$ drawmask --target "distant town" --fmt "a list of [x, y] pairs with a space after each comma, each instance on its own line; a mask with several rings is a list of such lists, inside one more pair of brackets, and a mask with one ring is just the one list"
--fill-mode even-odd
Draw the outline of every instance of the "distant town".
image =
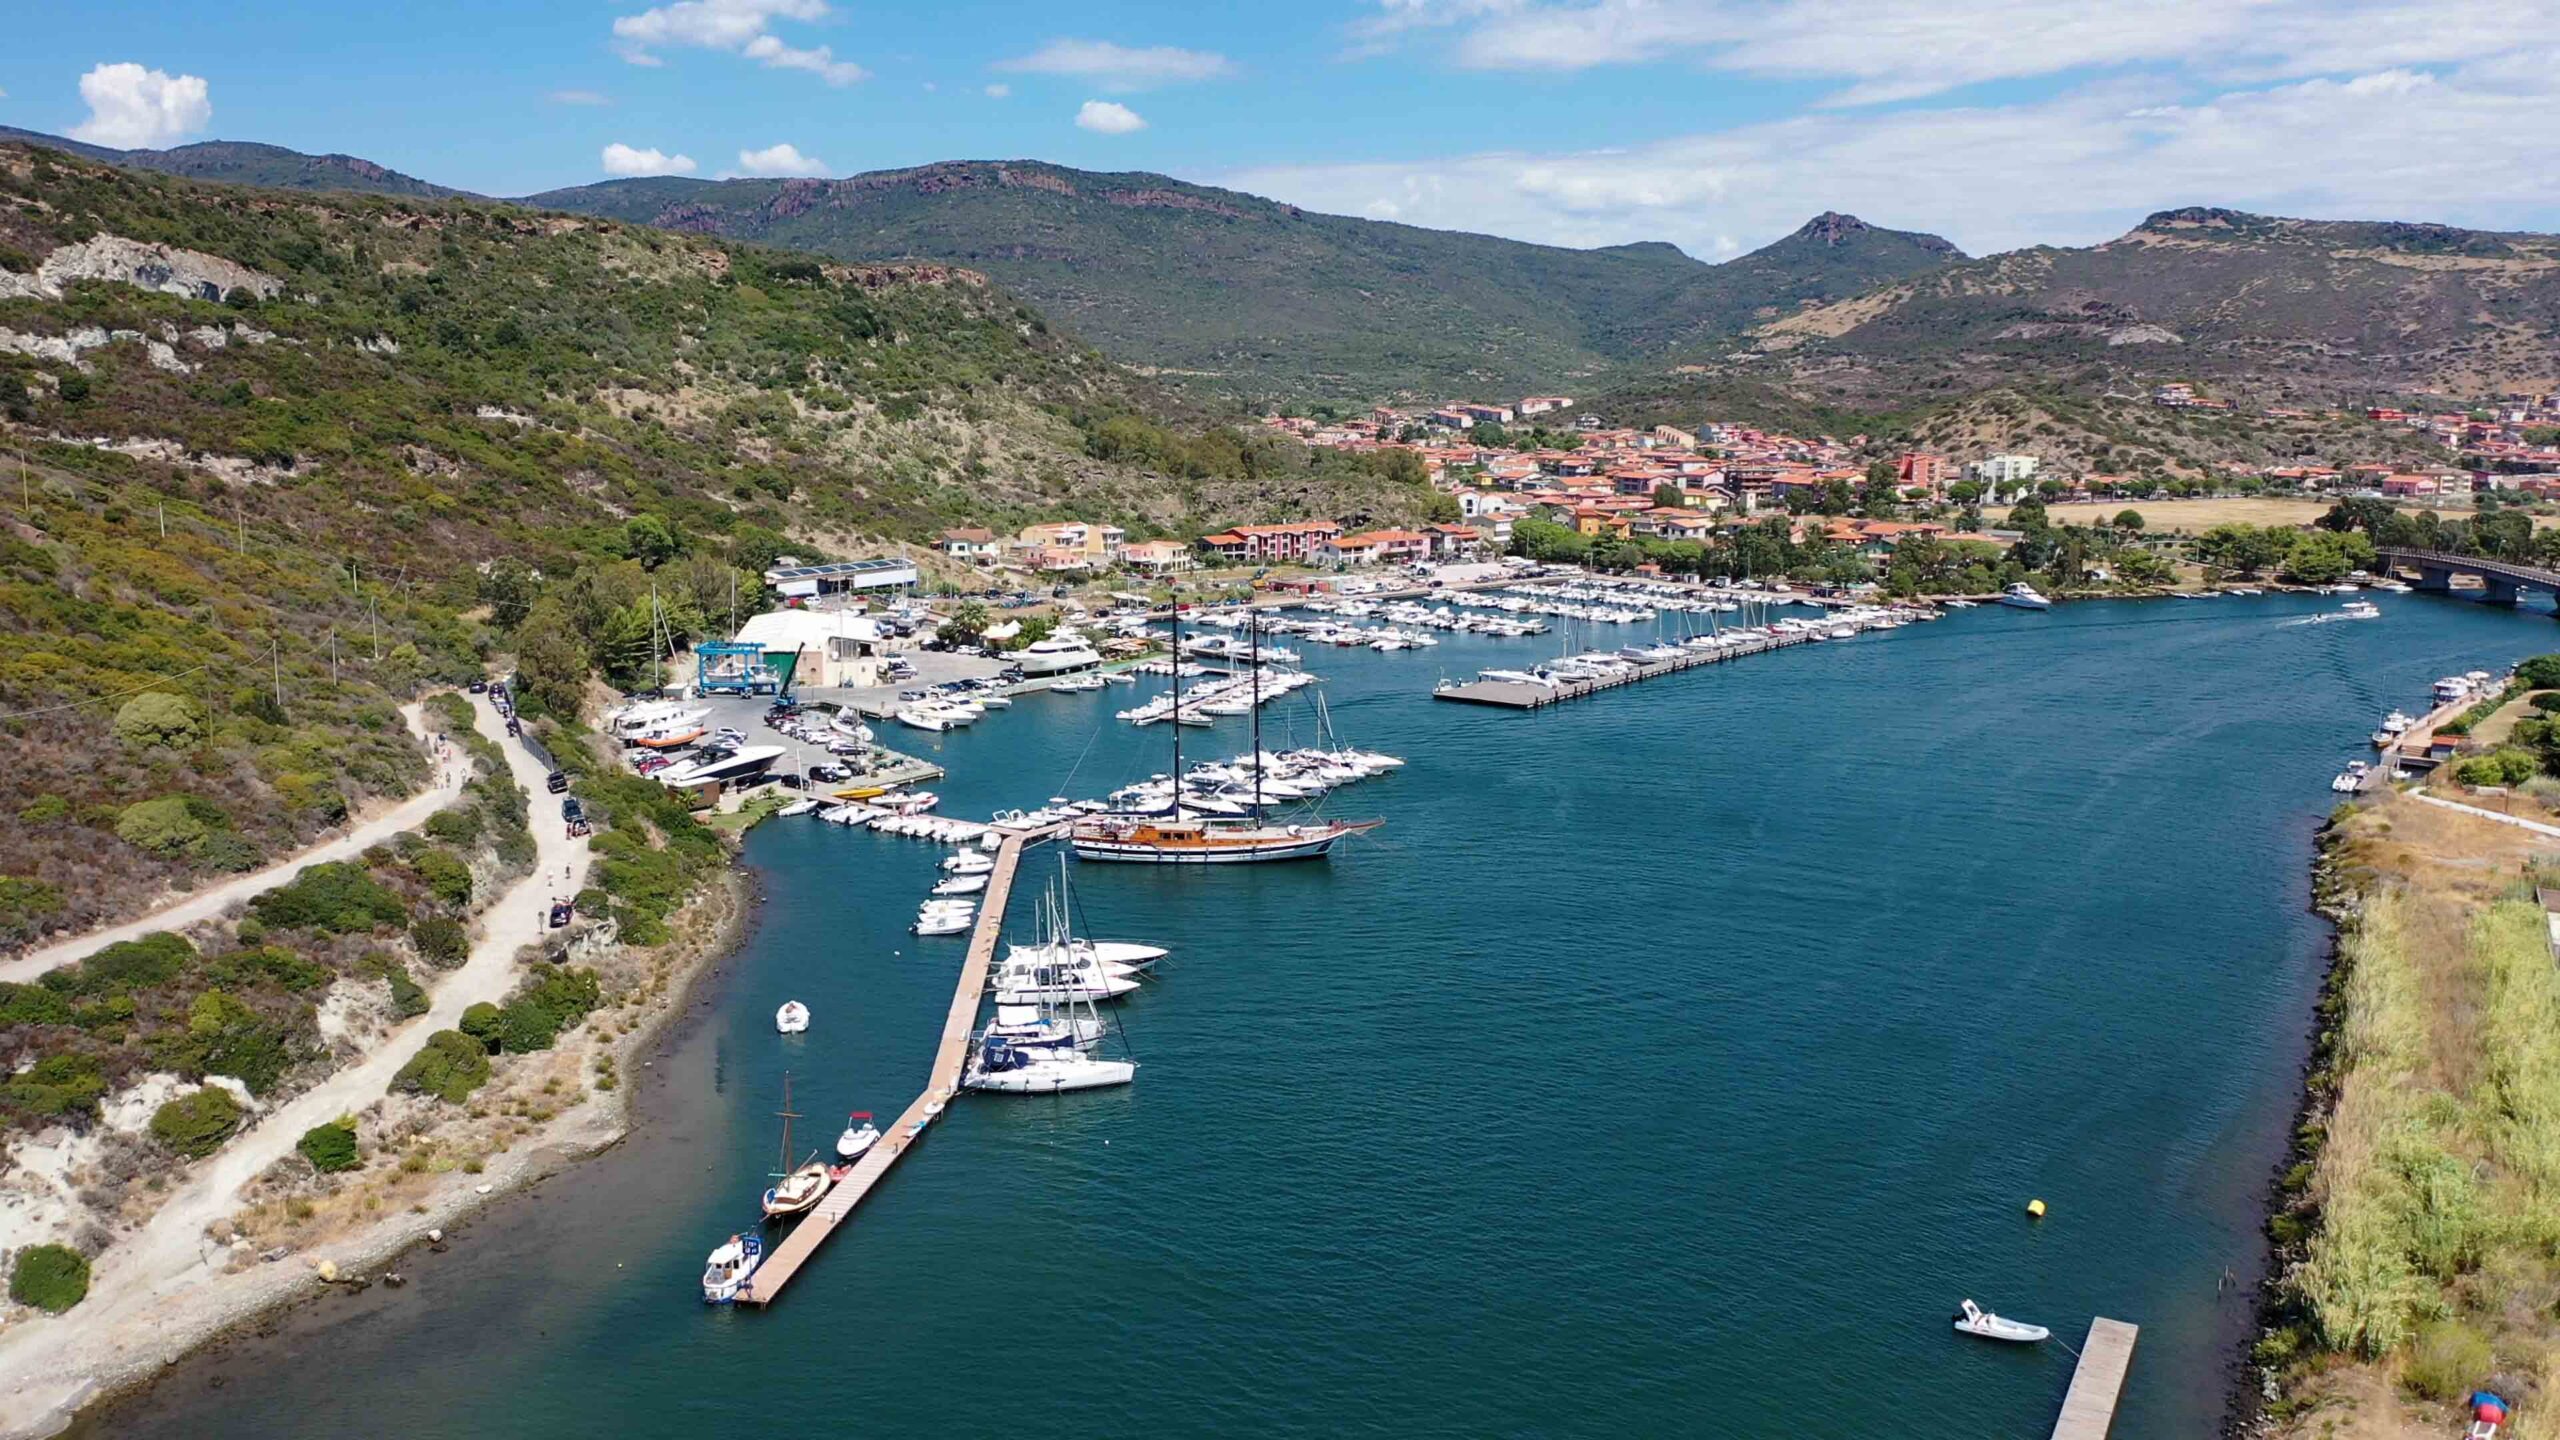
[[[1909, 536], [1999, 544], [2010, 537], [1982, 527], [1981, 506], [2164, 498], [2170, 492], [2154, 477], [2068, 470], [2029, 450], [1961, 457], [1916, 448], [1859, 462], [1875, 449], [1864, 436], [1793, 436], [1726, 421], [1629, 429], [1578, 409], [1572, 396], [1540, 395], [1505, 403], [1456, 402], [1415, 408], [1379, 407], [1356, 419], [1268, 414], [1259, 426], [1314, 447], [1352, 452], [1411, 452], [1455, 516], [1418, 528], [1357, 529], [1325, 518], [1225, 528], [1184, 540], [1131, 540], [1120, 526], [1072, 521], [1033, 524], [1010, 536], [975, 527], [946, 530], [939, 547], [952, 560], [1063, 578], [1114, 569], [1156, 580], [1211, 566], [1349, 568], [1468, 558], [1510, 550], [1521, 520], [1557, 522], [1591, 539], [1707, 540], [1775, 513], [1820, 525], [1825, 539], [1882, 555]], [[2431, 412], [2377, 406], [2350, 413], [2271, 408], [2254, 412], [2270, 421], [2351, 420], [2420, 432], [2441, 451], [2442, 461], [2414, 466], [2379, 463], [2226, 466], [2221, 485], [2180, 481], [2180, 493], [2381, 499], [2410, 505], [2560, 501], [2560, 394], [2503, 395], [2460, 410]], [[2148, 401], [2163, 410], [2229, 411], [2234, 407], [2186, 382], [2154, 386]]]

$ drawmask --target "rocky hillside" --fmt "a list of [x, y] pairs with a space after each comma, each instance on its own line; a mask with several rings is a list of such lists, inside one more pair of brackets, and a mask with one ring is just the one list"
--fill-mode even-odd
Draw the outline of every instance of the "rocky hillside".
[[464, 193], [397, 172], [367, 159], [343, 154], [312, 155], [277, 146], [243, 141], [208, 141], [167, 149], [117, 149], [0, 125], [0, 143], [16, 142], [52, 148], [117, 165], [196, 179], [274, 188], [353, 191], [415, 197], [441, 197]]
[[[652, 645], [725, 622], [732, 583], [751, 602], [775, 553], [848, 553], [969, 521], [1004, 526], [1072, 514], [1149, 531], [1308, 513], [1393, 523], [1428, 513], [1426, 488], [1367, 461], [1150, 417], [1151, 393], [979, 274], [943, 264], [847, 265], [588, 217], [544, 215], [485, 201], [275, 192], [199, 183], [0, 144], [0, 661], [0, 907], [0, 945], [143, 906], [161, 887], [256, 864], [418, 778], [392, 707], [426, 682], [477, 674], [488, 651], [524, 648], [533, 615], [548, 663], [635, 679]], [[176, 701], [124, 716], [125, 701], [153, 693]]]
[[1368, 399], [1391, 392], [1440, 398], [1568, 387], [1614, 362], [1720, 336], [1960, 258], [1944, 240], [1877, 229], [1845, 216], [1824, 216], [1790, 238], [1728, 264], [1706, 265], [1663, 243], [1577, 250], [1330, 215], [1150, 174], [1103, 174], [1019, 161], [952, 163], [831, 180], [623, 180], [536, 195], [528, 203], [682, 230], [751, 239], [848, 259], [929, 258], [980, 268], [1122, 359], [1156, 369], [1168, 383], [1255, 400]]
[[1762, 367], [1838, 397], [1897, 397], [2033, 372], [2050, 378], [2080, 370], [2122, 378], [2188, 378], [2225, 384], [2241, 398], [2263, 402], [2353, 400], [2395, 391], [2463, 395], [2506, 389], [2547, 389], [2560, 382], [2560, 237], [2471, 231], [2441, 225], [2306, 221], [2194, 207], [2158, 213], [2118, 240], [2083, 249], [2034, 248], [1947, 267], [1769, 323], [1758, 330]]

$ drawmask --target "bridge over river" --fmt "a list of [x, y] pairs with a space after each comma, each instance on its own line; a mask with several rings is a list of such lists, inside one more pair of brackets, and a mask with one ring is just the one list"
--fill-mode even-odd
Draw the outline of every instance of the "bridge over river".
[[2451, 591], [2456, 575], [2477, 576], [2485, 588], [2484, 598], [2488, 603], [2515, 605], [2525, 590], [2537, 590], [2554, 596], [2556, 604], [2560, 604], [2560, 571], [2509, 561], [2398, 547], [2377, 547], [2378, 563], [2386, 573], [2406, 573], [2420, 591], [2439, 593]]

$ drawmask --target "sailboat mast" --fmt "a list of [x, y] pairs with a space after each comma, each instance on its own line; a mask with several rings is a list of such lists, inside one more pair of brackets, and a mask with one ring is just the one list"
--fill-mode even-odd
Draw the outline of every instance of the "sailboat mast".
[[1260, 655], [1258, 610], [1248, 595], [1248, 635], [1249, 681], [1252, 705], [1251, 716], [1251, 749], [1254, 778], [1254, 808], [1258, 818], [1264, 806], [1260, 716], [1259, 672]]
[[1182, 818], [1180, 799], [1183, 780], [1180, 741], [1182, 723], [1181, 706], [1182, 691], [1181, 660], [1180, 603], [1178, 596], [1173, 603], [1171, 618], [1171, 679], [1173, 704], [1171, 717], [1172, 745], [1172, 821], [1178, 824]]
[[799, 1117], [791, 1108], [791, 1085], [790, 1072], [786, 1071], [784, 1077], [784, 1096], [782, 1108], [777, 1114], [783, 1120], [780, 1164], [777, 1173], [788, 1176], [792, 1169], [791, 1121]]

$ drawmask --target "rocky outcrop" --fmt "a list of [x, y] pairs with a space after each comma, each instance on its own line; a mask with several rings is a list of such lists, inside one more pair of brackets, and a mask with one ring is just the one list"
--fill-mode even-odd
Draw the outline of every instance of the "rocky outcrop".
[[0, 271], [0, 298], [60, 299], [69, 285], [90, 280], [128, 284], [152, 291], [218, 302], [241, 290], [263, 300], [281, 294], [284, 282], [219, 256], [103, 234], [82, 242], [61, 246], [46, 255], [32, 274]]

